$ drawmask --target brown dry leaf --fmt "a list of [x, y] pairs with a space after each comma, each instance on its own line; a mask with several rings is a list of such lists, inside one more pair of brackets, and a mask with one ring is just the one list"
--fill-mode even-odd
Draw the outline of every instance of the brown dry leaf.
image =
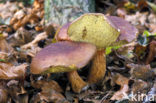
[[28, 94], [27, 96], [26, 92], [21, 84], [22, 83], [16, 80], [10, 80], [7, 84], [8, 92], [10, 96], [15, 103], [29, 103], [27, 102], [28, 100]]
[[149, 31], [154, 34], [155, 32], [156, 34], [156, 15], [152, 13], [148, 16], [148, 21], [150, 22], [146, 25], [145, 25], [148, 29], [149, 27]]
[[26, 71], [26, 67], [29, 66], [27, 64], [23, 64], [16, 66], [14, 66], [10, 63], [6, 63], [0, 62], [0, 79], [8, 79], [6, 80], [11, 79], [19, 78], [24, 76]]
[[57, 82], [53, 80], [49, 81], [46, 81], [40, 80], [36, 82], [32, 82], [32, 86], [39, 89], [40, 88], [42, 88], [43, 91], [48, 91], [48, 89], [52, 89], [58, 92], [63, 92], [62, 88], [61, 88]]
[[0, 33], [0, 59], [7, 61], [9, 61], [9, 60], [13, 62], [15, 61], [15, 58], [13, 57], [15, 52], [13, 48], [9, 45], [5, 39], [5, 37], [3, 37]]
[[149, 52], [146, 60], [146, 64], [150, 64], [150, 63], [154, 58], [156, 55], [156, 41], [152, 40], [154, 41], [150, 42], [149, 47]]
[[13, 32], [13, 30], [11, 26], [7, 25], [0, 25], [0, 32], [2, 33], [7, 32], [5, 33], [9, 33]]
[[26, 15], [24, 10], [20, 10], [16, 12], [13, 16], [10, 21], [10, 25], [12, 25], [16, 23], [17, 21], [21, 19]]
[[43, 48], [41, 48], [37, 46], [35, 47], [34, 47], [30, 49], [28, 49], [24, 51], [19, 51], [19, 56], [22, 58], [28, 59], [27, 56], [33, 57]]
[[0, 52], [4, 52], [9, 53], [13, 52], [13, 48], [10, 46], [2, 35], [0, 35]]
[[155, 34], [156, 32], [156, 23], [154, 24], [151, 23], [147, 25], [149, 27], [149, 31], [153, 34]]
[[30, 24], [34, 24], [39, 22], [39, 18], [36, 14], [32, 14], [31, 19], [29, 21]]
[[119, 85], [121, 86], [121, 89], [124, 85], [128, 85], [129, 79], [128, 78], [123, 76], [119, 74], [116, 74], [113, 78], [114, 82]]
[[147, 18], [148, 12], [140, 13], [141, 12], [136, 12], [136, 14], [132, 15], [127, 15], [125, 16], [125, 20], [129, 21], [130, 22], [134, 25], [135, 25], [139, 24], [143, 26], [144, 25], [145, 25]]
[[138, 92], [143, 90], [148, 87], [148, 85], [145, 81], [141, 80], [136, 80], [132, 86], [132, 90], [134, 93], [138, 93]]
[[48, 37], [46, 33], [47, 32], [43, 32], [39, 34], [38, 34], [33, 41], [29, 43], [22, 46], [21, 45], [21, 49], [25, 50], [31, 48], [36, 47], [37, 43], [42, 40], [46, 39]]
[[154, 95], [154, 100], [156, 100], [156, 95], [155, 97], [156, 93], [156, 81], [155, 79], [153, 86], [150, 90], [149, 92], [148, 90], [148, 94], [147, 97], [145, 101], [148, 102], [149, 102], [148, 99], [149, 101], [151, 97], [152, 99]]
[[8, 95], [7, 90], [3, 88], [0, 88], [0, 103], [7, 103]]
[[44, 8], [44, 4], [43, 6], [44, 0], [34, 0], [33, 7], [35, 9], [37, 9]]
[[[37, 22], [38, 22], [39, 18], [37, 15], [32, 12], [32, 13], [26, 15], [22, 18], [19, 20], [14, 18], [13, 17], [11, 22], [10, 23], [14, 26], [12, 27], [16, 30], [21, 27], [27, 24], [28, 23], [33, 23], [33, 24]], [[16, 22], [15, 23], [15, 21], [16, 21]], [[13, 23], [14, 23], [14, 24], [13, 25]]]
[[28, 23], [31, 18], [32, 14], [31, 16], [30, 14], [25, 16], [20, 20], [18, 20], [14, 25], [13, 23], [13, 28], [16, 30], [21, 27]]
[[151, 69], [150, 65], [146, 65], [132, 64], [133, 63], [125, 65], [130, 69], [132, 69], [130, 71], [132, 78], [140, 79], [145, 80], [151, 79], [154, 78], [154, 73]]
[[[101, 100], [92, 99], [86, 98], [88, 99], [83, 99], [84, 102], [88, 102], [95, 103], [101, 103]], [[78, 103], [78, 102], [77, 101], [77, 103]]]
[[63, 95], [55, 91], [46, 91], [48, 92], [44, 92], [38, 93], [39, 99], [39, 101], [43, 101], [57, 103], [69, 103], [64, 97]]
[[137, 44], [135, 42], [131, 42], [133, 43], [130, 43], [126, 45], [124, 45], [117, 50], [117, 53], [120, 54], [116, 56], [123, 57], [121, 56], [125, 57], [126, 60], [126, 58], [130, 59], [134, 57], [133, 50], [134, 50], [134, 46]]
[[18, 4], [17, 2], [12, 3], [12, 2], [7, 1], [5, 4], [1, 3], [0, 6], [1, 7], [0, 10], [0, 17], [3, 17], [1, 18], [6, 19], [12, 16], [16, 10], [17, 11], [19, 9]]
[[145, 1], [147, 0], [139, 0], [137, 4], [137, 7], [140, 9], [142, 9], [148, 6], [147, 2]]
[[153, 13], [151, 13], [148, 17], [148, 19], [149, 23], [156, 24], [156, 15]]
[[114, 94], [111, 98], [111, 100], [120, 100], [124, 98], [125, 96], [125, 94], [127, 94], [129, 88], [128, 85], [123, 85], [123, 88], [116, 92]]
[[119, 100], [123, 99], [125, 95], [123, 94], [127, 94], [127, 93], [129, 89], [128, 82], [129, 84], [129, 79], [119, 74], [116, 74], [113, 78], [115, 83], [121, 86], [120, 90], [114, 93], [114, 94], [111, 98], [111, 100]]
[[63, 92], [62, 88], [60, 87], [58, 83], [52, 80], [50, 81], [45, 81], [42, 80], [38, 81], [36, 83], [32, 83], [32, 86], [36, 88], [41, 88], [42, 90], [41, 92], [37, 94], [37, 96], [35, 100], [35, 102], [38, 97], [41, 98], [37, 100], [39, 101], [44, 101], [49, 102], [62, 103], [60, 102], [64, 103], [64, 102], [68, 103], [64, 97], [61, 93], [62, 92]]
[[44, 16], [44, 0], [35, 0], [33, 4], [33, 8], [32, 12], [36, 13], [36, 14], [39, 18], [43, 18]]
[[[11, 80], [7, 84], [8, 90], [10, 91], [10, 94], [13, 94], [16, 95], [19, 94], [21, 90], [21, 88], [19, 84], [20, 82], [16, 80]], [[15, 94], [14, 94], [15, 93]]]
[[118, 16], [122, 18], [125, 18], [126, 14], [127, 16], [127, 11], [123, 8], [118, 8], [117, 11], [116, 11]]
[[5, 52], [0, 52], [0, 59], [3, 60], [8, 61], [9, 59], [9, 54]]
[[8, 99], [8, 93], [7, 89], [1, 81], [0, 84], [0, 103], [7, 103]]
[[145, 46], [144, 46], [137, 44], [135, 47], [135, 48], [134, 52], [137, 57], [137, 58], [140, 62], [141, 58], [142, 60], [146, 52], [144, 51], [148, 48]]
[[35, 30], [38, 32], [42, 32], [44, 29], [44, 27], [40, 25], [39, 25], [35, 27]]
[[31, 32], [27, 30], [22, 27], [21, 28], [20, 27], [12, 37], [11, 35], [9, 39], [8, 40], [9, 44], [14, 47], [20, 46], [25, 44], [31, 42], [33, 38], [32, 35], [33, 37], [33, 33], [31, 33]]
[[[54, 27], [54, 24], [50, 23], [48, 24], [46, 24], [45, 28], [44, 26], [44, 30], [48, 36], [49, 35], [50, 35], [54, 37], [55, 35], [56, 29], [55, 31], [56, 27]], [[57, 28], [59, 28], [58, 26]]]
[[40, 18], [41, 19], [42, 19], [44, 15], [44, 0], [35, 0], [33, 5], [33, 9], [30, 10], [30, 9], [25, 8], [25, 12], [24, 9], [22, 10], [17, 11], [11, 19], [10, 21], [10, 25], [12, 25], [14, 29], [15, 30], [16, 30], [21, 27], [22, 27], [28, 23], [33, 24], [38, 23]]

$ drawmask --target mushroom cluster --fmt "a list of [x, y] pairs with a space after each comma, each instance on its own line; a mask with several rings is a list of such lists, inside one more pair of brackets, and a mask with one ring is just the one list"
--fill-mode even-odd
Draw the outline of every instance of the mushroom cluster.
[[[134, 41], [138, 32], [136, 28], [123, 19], [118, 17], [112, 16], [106, 16], [102, 14], [98, 13], [90, 13], [80, 16], [79, 18], [72, 22], [64, 25], [59, 31], [56, 36], [57, 43], [55, 43], [51, 44], [40, 51], [33, 59], [31, 65], [31, 72], [34, 74], [46, 73], [63, 72], [67, 72], [67, 76], [74, 92], [79, 93], [89, 82], [89, 84], [96, 83], [100, 81], [104, 78], [106, 70], [106, 66], [105, 51], [106, 47], [114, 45], [121, 45]], [[93, 60], [93, 61], [88, 77], [88, 81], [86, 82], [79, 76], [76, 70], [77, 70], [84, 67], [91, 60]]]

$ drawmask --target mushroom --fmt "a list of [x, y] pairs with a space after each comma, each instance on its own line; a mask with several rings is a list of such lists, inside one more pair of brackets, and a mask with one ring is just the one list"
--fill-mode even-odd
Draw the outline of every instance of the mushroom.
[[97, 13], [89, 13], [81, 16], [77, 19], [71, 23], [64, 25], [58, 34], [56, 35], [56, 39], [59, 40], [82, 41], [81, 42], [93, 43], [92, 44], [96, 45], [97, 49], [98, 49], [95, 56], [93, 60], [93, 62], [88, 78], [89, 83], [95, 83], [101, 80], [105, 76], [106, 68], [105, 49], [106, 47], [114, 45], [122, 45], [133, 41], [134, 40], [135, 40], [137, 32], [138, 32], [136, 28], [123, 19], [118, 17], [112, 16], [104, 16], [103, 14]]
[[[76, 70], [83, 68], [93, 57], [96, 51], [96, 47], [93, 45], [89, 43], [75, 42], [65, 41], [61, 41], [63, 42], [59, 42], [51, 44], [48, 46], [44, 48], [38, 53], [36, 55], [33, 59], [31, 65], [31, 73], [36, 74], [52, 73], [67, 72], [67, 76], [74, 92], [79, 93], [83, 87], [85, 87], [87, 84], [78, 74]], [[73, 74], [75, 75], [72, 75]]]

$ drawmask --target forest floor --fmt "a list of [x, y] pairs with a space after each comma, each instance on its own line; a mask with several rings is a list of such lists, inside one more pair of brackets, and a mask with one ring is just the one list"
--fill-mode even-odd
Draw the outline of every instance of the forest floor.
[[[124, 45], [117, 49], [112, 49], [107, 56], [107, 69], [106, 74], [102, 81], [96, 84], [91, 85], [85, 90], [78, 94], [73, 92], [70, 85], [65, 73], [42, 75], [34, 75], [30, 73], [30, 66], [32, 59], [40, 50], [54, 41], [54, 36], [59, 27], [54, 24], [46, 25], [44, 23], [44, 11], [43, 0], [37, 0], [30, 6], [26, 6], [21, 2], [9, 2], [9, 0], [4, 3], [0, 3], [0, 103], [47, 103], [51, 102], [58, 103], [156, 103], [156, 0], [97, 0], [96, 3], [96, 12], [104, 13], [106, 15], [112, 15], [120, 17], [124, 19], [136, 27], [139, 31], [138, 36], [135, 41], [127, 45]], [[86, 80], [88, 72], [90, 65], [87, 65], [84, 70], [79, 71], [79, 74]]]

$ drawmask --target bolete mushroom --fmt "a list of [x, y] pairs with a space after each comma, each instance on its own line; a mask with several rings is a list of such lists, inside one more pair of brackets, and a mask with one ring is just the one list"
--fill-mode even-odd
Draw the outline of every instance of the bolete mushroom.
[[120, 45], [131, 42], [136, 39], [137, 29], [130, 24], [126, 21], [125, 20], [118, 17], [112, 16], [104, 16], [103, 14], [97, 13], [88, 13], [90, 14], [85, 14], [81, 16], [77, 19], [71, 23], [64, 25], [58, 34], [56, 35], [56, 39], [59, 40], [65, 40], [78, 41], [91, 43], [95, 45], [96, 45], [97, 49], [98, 49], [95, 56], [93, 60], [93, 62], [88, 78], [89, 83], [95, 83], [101, 80], [105, 75], [106, 69], [105, 50], [106, 47], [114, 45]]
[[92, 59], [96, 51], [96, 47], [93, 45], [89, 43], [75, 42], [65, 41], [61, 41], [63, 42], [59, 42], [51, 44], [48, 46], [44, 48], [38, 53], [36, 55], [33, 59], [31, 65], [31, 73], [35, 74], [46, 73], [55, 73], [64, 72], [68, 72], [67, 75], [70, 83], [74, 92], [79, 93], [83, 87], [85, 87], [87, 84], [78, 74], [75, 70], [81, 69], [83, 67]]

